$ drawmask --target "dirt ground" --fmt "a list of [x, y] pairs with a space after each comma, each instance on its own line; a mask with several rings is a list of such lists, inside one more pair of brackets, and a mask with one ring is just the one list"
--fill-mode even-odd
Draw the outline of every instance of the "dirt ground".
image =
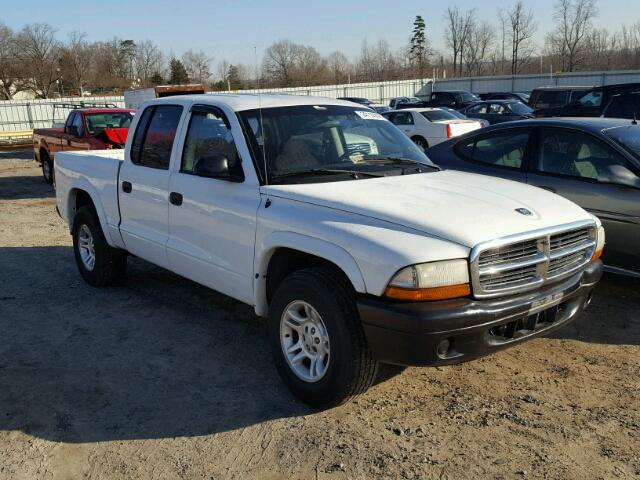
[[217, 479], [238, 478], [281, 479], [407, 478], [442, 479], [640, 479], [640, 282], [606, 275], [587, 314], [551, 338], [541, 338], [484, 359], [456, 366], [437, 368], [384, 368], [376, 385], [357, 401], [333, 410], [316, 413], [294, 399], [280, 381], [268, 352], [264, 322], [253, 315], [251, 308], [140, 260], [132, 259], [126, 287], [97, 289], [85, 285], [75, 268], [69, 233], [54, 211], [54, 190], [45, 183], [29, 152], [0, 152], [0, 479], [98, 478], [102, 479], [173, 478]]

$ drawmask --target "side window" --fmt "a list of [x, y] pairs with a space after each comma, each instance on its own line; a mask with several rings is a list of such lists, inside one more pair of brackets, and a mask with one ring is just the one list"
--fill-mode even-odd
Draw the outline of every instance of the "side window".
[[461, 153], [474, 161], [497, 166], [518, 169], [522, 168], [525, 151], [529, 140], [529, 131], [521, 131], [512, 133], [502, 133], [487, 137], [480, 138], [469, 143], [461, 146]]
[[469, 108], [467, 111], [470, 113], [475, 114], [486, 114], [487, 112], [487, 104], [481, 104]]
[[226, 157], [230, 168], [241, 168], [233, 136], [222, 117], [212, 111], [202, 112], [194, 111], [191, 115], [185, 141], [182, 157], [180, 171], [184, 173], [192, 173], [199, 162], [209, 157]]
[[69, 129], [68, 127], [73, 125], [73, 121], [74, 122], [77, 115], [76, 112], [71, 112], [68, 117], [65, 124], [64, 131], [66, 134], [70, 134]]
[[390, 121], [396, 125], [413, 125], [414, 123], [411, 112], [397, 112], [390, 116]]
[[595, 90], [590, 92], [589, 92], [582, 96], [579, 100], [580, 104], [585, 107], [592, 106], [600, 106], [602, 102], [603, 92]]
[[564, 106], [567, 102], [567, 92], [562, 90], [550, 90], [546, 91], [542, 91], [539, 96], [537, 102], [536, 100], [535, 108], [548, 108], [559, 107]]
[[500, 104], [491, 104], [489, 113], [494, 114], [502, 114], [506, 113], [506, 111], [504, 105]]
[[76, 127], [77, 131], [77, 135], [78, 137], [82, 137], [84, 133], [83, 124], [82, 119], [83, 121], [83, 119], [82, 115], [77, 113], [74, 117], [74, 118], [71, 125]]
[[137, 127], [132, 145], [131, 157], [132, 163], [153, 168], [168, 169], [175, 135], [183, 109], [182, 106], [164, 105], [150, 107], [145, 110]]
[[542, 129], [541, 146], [536, 165], [539, 172], [577, 177], [587, 179], [596, 180], [601, 172], [606, 170], [613, 165], [621, 165], [626, 167], [626, 161], [605, 144], [587, 134], [581, 132], [555, 128], [557, 129]]

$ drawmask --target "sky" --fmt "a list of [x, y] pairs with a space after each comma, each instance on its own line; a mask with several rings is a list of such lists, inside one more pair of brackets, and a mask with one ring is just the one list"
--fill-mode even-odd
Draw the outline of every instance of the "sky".
[[[166, 52], [179, 56], [189, 49], [202, 50], [216, 62], [225, 59], [232, 63], [254, 64], [254, 46], [260, 60], [262, 51], [275, 41], [286, 38], [295, 42], [316, 47], [323, 55], [339, 49], [352, 59], [357, 55], [365, 38], [372, 43], [383, 37], [394, 50], [408, 43], [414, 17], [419, 14], [425, 18], [428, 37], [435, 48], [443, 49], [444, 22], [443, 17], [447, 6], [457, 6], [462, 9], [477, 8], [478, 17], [496, 23], [499, 9], [511, 4], [509, 0], [450, 0], [446, 2], [423, 0], [324, 0], [315, 2], [299, 0], [115, 0], [82, 2], [63, 0], [19, 0], [10, 2], [11, 7], [0, 9], [0, 21], [17, 30], [27, 23], [46, 22], [57, 28], [61, 40], [71, 31], [85, 31], [89, 41], [105, 40], [115, 36], [125, 39], [152, 40]], [[621, 24], [640, 21], [640, 0], [599, 0], [599, 14], [596, 20], [596, 26], [617, 30]], [[552, 26], [552, 10], [556, 0], [525, 0], [526, 6], [533, 9], [539, 28], [537, 41], [542, 42], [545, 34]]]

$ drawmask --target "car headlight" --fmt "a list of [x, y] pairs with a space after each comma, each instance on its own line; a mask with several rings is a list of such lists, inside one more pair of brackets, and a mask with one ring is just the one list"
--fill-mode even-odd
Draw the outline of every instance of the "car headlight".
[[604, 247], [605, 243], [605, 233], [604, 229], [602, 225], [600, 225], [597, 230], [597, 234], [596, 247], [594, 253], [592, 257], [592, 262], [600, 258], [603, 252]]
[[399, 300], [412, 301], [420, 301], [439, 300], [462, 297], [470, 295], [471, 289], [469, 282], [469, 271], [467, 259], [457, 259], [412, 265], [402, 269], [396, 273], [389, 283], [385, 292], [386, 297]]

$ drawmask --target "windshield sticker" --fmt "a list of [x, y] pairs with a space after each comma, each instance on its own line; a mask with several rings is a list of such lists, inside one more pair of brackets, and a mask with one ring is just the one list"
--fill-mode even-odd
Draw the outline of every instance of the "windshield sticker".
[[355, 111], [356, 114], [361, 118], [367, 120], [386, 120], [383, 116], [375, 112], [367, 111]]

